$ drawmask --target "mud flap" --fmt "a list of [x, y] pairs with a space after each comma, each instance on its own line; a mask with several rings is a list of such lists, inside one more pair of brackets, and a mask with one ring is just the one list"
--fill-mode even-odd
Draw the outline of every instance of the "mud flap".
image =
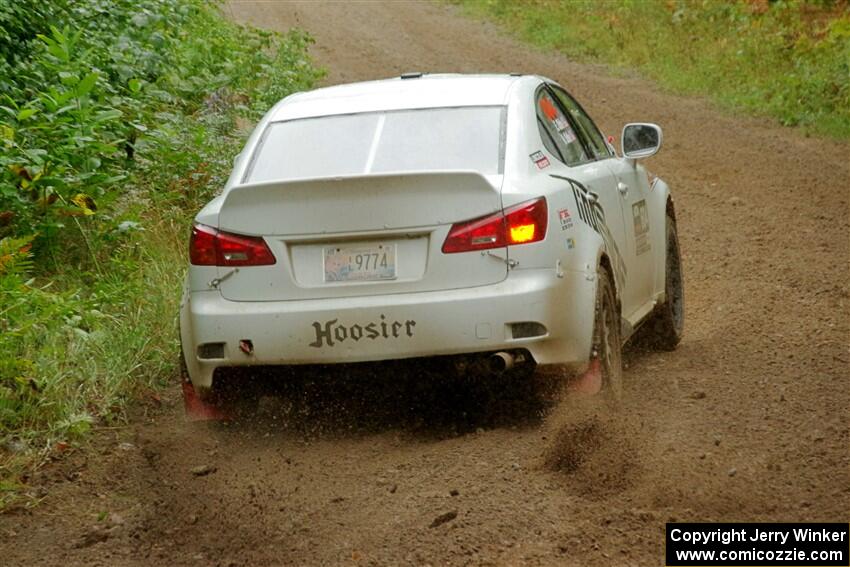
[[583, 395], [596, 395], [601, 391], [602, 385], [602, 368], [600, 359], [594, 356], [590, 361], [586, 370], [575, 378], [575, 380], [570, 384], [569, 391]]
[[226, 421], [232, 419], [230, 415], [220, 407], [212, 403], [207, 402], [201, 399], [198, 395], [191, 381], [186, 380], [182, 382], [182, 389], [186, 418], [190, 421]]

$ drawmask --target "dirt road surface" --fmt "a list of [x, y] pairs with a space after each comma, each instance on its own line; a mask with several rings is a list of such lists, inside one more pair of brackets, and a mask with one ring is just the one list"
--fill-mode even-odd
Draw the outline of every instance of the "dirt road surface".
[[0, 563], [11, 566], [48, 565], [661, 565], [666, 521], [847, 521], [850, 504], [848, 322], [848, 192], [850, 188], [849, 146], [814, 138], [755, 119], [729, 116], [703, 101], [664, 94], [645, 80], [619, 76], [520, 45], [491, 26], [464, 18], [452, 7], [429, 4], [234, 2], [227, 8], [235, 19], [283, 31], [296, 24], [315, 34], [315, 58], [329, 70], [327, 84], [397, 75], [404, 71], [511, 71], [545, 74], [565, 84], [615, 136], [625, 121], [653, 121], [664, 126], [665, 147], [648, 165], [674, 187], [684, 259], [688, 319], [685, 340], [675, 353], [628, 352], [626, 407], [614, 415], [561, 395], [552, 377], [487, 383], [419, 376], [413, 368], [379, 367], [296, 380], [282, 399], [264, 401], [261, 420], [243, 427], [185, 423], [176, 385], [160, 408], [142, 407], [129, 427], [101, 432], [88, 450], [73, 451], [31, 479], [47, 496], [39, 508], [0, 516]]

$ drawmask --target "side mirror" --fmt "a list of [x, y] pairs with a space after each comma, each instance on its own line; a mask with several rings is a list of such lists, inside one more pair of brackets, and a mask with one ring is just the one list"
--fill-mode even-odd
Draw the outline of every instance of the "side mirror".
[[631, 159], [637, 159], [646, 158], [651, 156], [658, 152], [662, 144], [662, 132], [660, 127], [655, 124], [647, 123], [629, 123], [623, 128], [621, 144], [624, 157]]

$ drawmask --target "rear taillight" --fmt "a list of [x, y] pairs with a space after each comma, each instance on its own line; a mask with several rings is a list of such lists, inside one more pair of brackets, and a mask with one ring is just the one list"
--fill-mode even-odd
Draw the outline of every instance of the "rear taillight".
[[537, 199], [516, 205], [504, 211], [506, 221], [508, 245], [525, 244], [539, 241], [545, 238], [548, 220], [548, 210], [545, 198], [541, 197]]
[[443, 253], [452, 253], [473, 251], [536, 242], [545, 239], [548, 220], [548, 213], [546, 199], [542, 197], [507, 208], [503, 211], [468, 221], [454, 224], [451, 228], [442, 248]]
[[506, 246], [505, 217], [501, 211], [497, 213], [469, 221], [454, 224], [451, 228], [442, 248], [443, 253], [452, 253], [479, 250]]
[[217, 231], [210, 227], [203, 225], [194, 225], [192, 229], [189, 248], [190, 254], [190, 262], [194, 265], [201, 265], [212, 266], [216, 265], [217, 252], [216, 251], [216, 239]]
[[196, 224], [192, 230], [190, 242], [190, 262], [194, 265], [219, 266], [250, 266], [271, 265], [277, 262], [263, 238], [232, 234], [214, 229], [206, 225]]

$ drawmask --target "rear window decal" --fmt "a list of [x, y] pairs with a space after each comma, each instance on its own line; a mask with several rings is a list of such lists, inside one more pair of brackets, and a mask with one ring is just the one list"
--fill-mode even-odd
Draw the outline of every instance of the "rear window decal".
[[547, 118], [566, 144], [571, 144], [577, 140], [576, 136], [571, 127], [566, 117], [554, 104], [548, 95], [544, 94], [539, 101], [539, 106], [545, 117]]
[[558, 114], [557, 110], [554, 106], [551, 100], [549, 100], [548, 96], [544, 96], [540, 98], [539, 105], [544, 114], [549, 120], [554, 122]]
[[568, 125], [565, 128], [559, 131], [561, 136], [567, 144], [571, 144], [576, 141], [576, 137], [572, 130]]

